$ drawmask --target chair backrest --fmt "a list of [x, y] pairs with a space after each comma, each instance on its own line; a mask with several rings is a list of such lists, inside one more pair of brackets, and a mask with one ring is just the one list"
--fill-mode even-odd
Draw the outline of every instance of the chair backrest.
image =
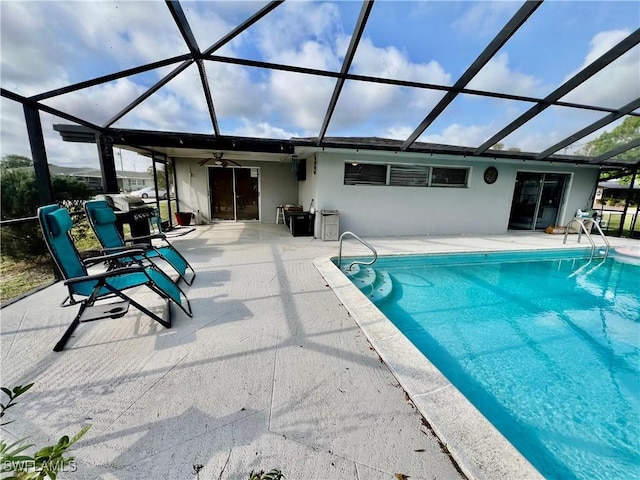
[[38, 217], [43, 236], [49, 251], [58, 268], [65, 279], [69, 279], [87, 275], [87, 271], [71, 238], [69, 232], [73, 223], [68, 211], [56, 204], [38, 208]]
[[124, 242], [116, 225], [116, 216], [114, 211], [105, 200], [93, 200], [85, 202], [84, 206], [87, 218], [99, 241], [103, 248], [111, 248], [123, 246]]

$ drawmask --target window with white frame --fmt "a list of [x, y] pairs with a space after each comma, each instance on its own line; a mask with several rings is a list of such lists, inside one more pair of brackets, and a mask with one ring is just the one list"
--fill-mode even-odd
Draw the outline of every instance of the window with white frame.
[[364, 164], [353, 162], [349, 163], [345, 163], [344, 184], [347, 185], [387, 185], [387, 165], [383, 164]]
[[424, 187], [428, 185], [429, 173], [430, 167], [426, 166], [408, 165], [389, 165], [390, 172], [389, 185], [394, 186], [413, 186]]
[[441, 167], [422, 165], [390, 164], [369, 164], [353, 162], [345, 163], [344, 185], [379, 185], [425, 187], [464, 187], [468, 186], [469, 168], [463, 167]]
[[467, 186], [469, 168], [434, 167], [432, 167], [431, 182], [431, 186], [463, 187]]

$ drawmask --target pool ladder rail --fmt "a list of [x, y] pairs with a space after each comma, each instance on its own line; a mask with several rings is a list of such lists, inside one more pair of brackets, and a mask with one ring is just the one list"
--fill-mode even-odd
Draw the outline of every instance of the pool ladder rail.
[[346, 267], [345, 271], [349, 271], [355, 265], [365, 265], [363, 266], [373, 265], [377, 259], [378, 255], [376, 249], [371, 245], [352, 232], [346, 230], [339, 238], [339, 253], [337, 266], [341, 270], [342, 256], [342, 252], [343, 240], [345, 236], [350, 236], [354, 238], [358, 241], [365, 246], [370, 249], [373, 254], [373, 259], [369, 262], [356, 261], [352, 262]]
[[[376, 270], [370, 267], [376, 262], [378, 255], [375, 248], [352, 232], [347, 231], [342, 234], [339, 239], [339, 253], [337, 265], [364, 294], [375, 304], [379, 303], [390, 296], [393, 288], [393, 283], [390, 276], [386, 271]], [[370, 249], [373, 255], [373, 259], [367, 262], [357, 260], [350, 263], [343, 269], [341, 268], [342, 262], [342, 250], [343, 240], [345, 236], [351, 236]]]
[[579, 243], [583, 232], [591, 244], [591, 249], [589, 261], [584, 265], [572, 273], [571, 276], [575, 276], [584, 270], [590, 265], [594, 258], [597, 246], [586, 226], [590, 223], [596, 228], [605, 245], [605, 250], [597, 252], [603, 255], [601, 262], [586, 272], [587, 275], [598, 268], [607, 258], [610, 248], [610, 244], [606, 237], [602, 231], [599, 224], [592, 218], [584, 218], [579, 220], [575, 218], [567, 223], [564, 235], [563, 244], [566, 244], [567, 238], [571, 224], [575, 223], [579, 225], [577, 243]]

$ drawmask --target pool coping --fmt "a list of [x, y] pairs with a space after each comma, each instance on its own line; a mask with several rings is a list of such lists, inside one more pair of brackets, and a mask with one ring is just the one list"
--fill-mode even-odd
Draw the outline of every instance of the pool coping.
[[[337, 267], [329, 257], [317, 257], [313, 263], [346, 309], [359, 326], [370, 343], [398, 381], [416, 407], [465, 475], [470, 479], [493, 479], [516, 478], [522, 480], [544, 478], [538, 471], [486, 418], [400, 331]], [[388, 256], [405, 255], [400, 252]]]

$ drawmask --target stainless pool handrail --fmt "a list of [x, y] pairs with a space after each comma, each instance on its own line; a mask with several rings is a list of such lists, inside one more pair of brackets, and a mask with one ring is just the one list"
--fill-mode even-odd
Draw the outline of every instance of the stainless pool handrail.
[[566, 226], [564, 235], [563, 244], [566, 244], [567, 237], [569, 232], [569, 226], [573, 223], [577, 223], [581, 227], [578, 232], [578, 236], [577, 243], [581, 243], [580, 242], [583, 231], [591, 244], [591, 250], [590, 261], [592, 260], [595, 253], [596, 245], [591, 235], [585, 226], [585, 222], [591, 222], [592, 226], [595, 226], [600, 236], [603, 240], [606, 247], [604, 255], [604, 258], [607, 258], [610, 248], [610, 244], [606, 238], [599, 225], [594, 219], [590, 218], [586, 218], [580, 219], [574, 218], [568, 222]]
[[602, 230], [599, 223], [594, 219], [590, 218], [586, 220], [590, 220], [593, 225], [594, 226], [595, 226], [600, 236], [604, 242], [606, 246], [604, 257], [605, 258], [607, 257], [610, 249], [610, 244]]
[[343, 238], [348, 235], [353, 237], [365, 246], [369, 248], [372, 252], [374, 256], [373, 260], [369, 262], [354, 261], [347, 266], [346, 271], [349, 271], [353, 265], [357, 264], [362, 265], [372, 265], [377, 259], [378, 254], [375, 248], [367, 242], [362, 239], [352, 232], [346, 230], [339, 238], [339, 254], [338, 261], [337, 265], [340, 270], [341, 267]]

